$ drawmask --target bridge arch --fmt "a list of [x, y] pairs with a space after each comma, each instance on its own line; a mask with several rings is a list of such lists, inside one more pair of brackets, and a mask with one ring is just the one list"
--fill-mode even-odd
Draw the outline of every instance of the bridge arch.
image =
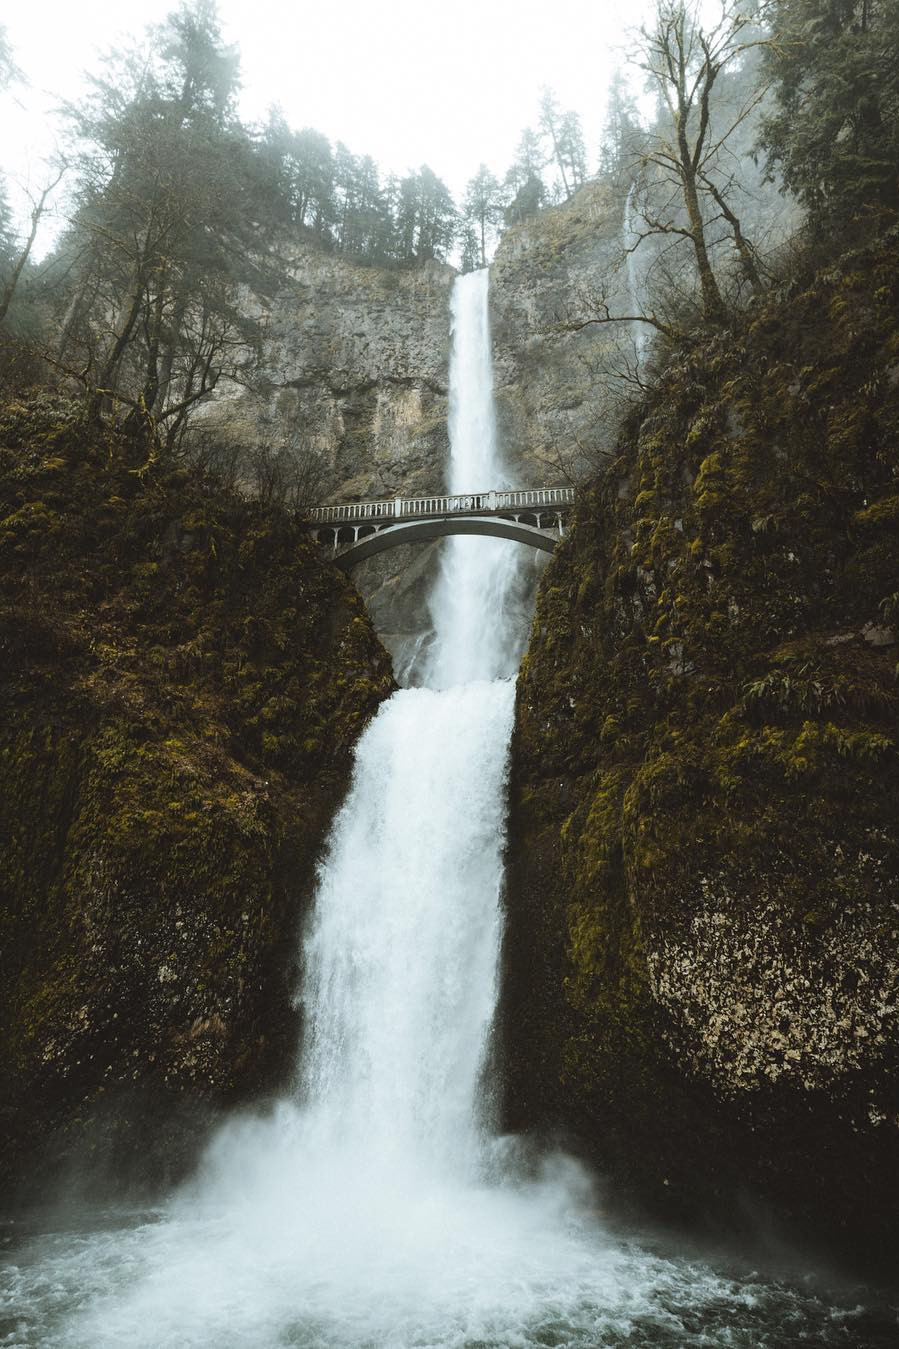
[[[559, 533], [527, 523], [500, 517], [459, 515], [454, 517], [407, 521], [380, 527], [363, 535], [342, 549], [337, 541], [337, 559], [341, 566], [350, 567], [363, 560], [400, 545], [428, 541], [451, 535], [474, 535], [506, 538], [551, 553], [559, 540]], [[319, 529], [319, 537], [321, 541], [334, 536], [334, 529]]]
[[570, 488], [545, 488], [541, 489], [505, 489], [480, 492], [347, 503], [317, 507], [311, 511], [308, 523], [320, 542], [332, 544], [334, 559], [346, 567], [400, 544], [422, 542], [453, 534], [484, 535], [509, 539], [551, 553], [564, 532], [564, 521], [574, 505], [574, 491]]

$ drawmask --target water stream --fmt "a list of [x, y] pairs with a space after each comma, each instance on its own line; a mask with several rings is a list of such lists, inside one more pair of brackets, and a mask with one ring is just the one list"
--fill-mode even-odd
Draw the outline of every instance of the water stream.
[[[9, 1240], [4, 1266], [0, 1345], [96, 1349], [271, 1349], [277, 1346], [505, 1349], [532, 1346], [874, 1346], [894, 1343], [893, 1315], [824, 1296], [804, 1280], [780, 1281], [609, 1232], [587, 1175], [565, 1157], [547, 1158], [537, 1173], [517, 1167], [515, 1142], [496, 1137], [488, 1059], [497, 992], [506, 770], [521, 627], [507, 621], [520, 576], [517, 544], [464, 537], [449, 542], [432, 602], [437, 639], [429, 654], [425, 687], [402, 689], [382, 707], [360, 741], [351, 790], [334, 823], [303, 948], [302, 1000], [306, 1030], [294, 1086], [271, 1114], [234, 1122], [215, 1137], [197, 1177], [157, 1213], [99, 1215]], [[455, 283], [451, 420], [451, 490], [478, 490], [504, 481], [493, 426], [486, 271]]]
[[[626, 196], [622, 232], [623, 246], [626, 257], [626, 271], [630, 312], [633, 316], [643, 312], [643, 297], [638, 270], [636, 251], [640, 241], [640, 236], [636, 226], [633, 202], [637, 184], [632, 184]], [[648, 338], [647, 326], [639, 320], [631, 323], [634, 352], [638, 365], [642, 362], [645, 355]]]

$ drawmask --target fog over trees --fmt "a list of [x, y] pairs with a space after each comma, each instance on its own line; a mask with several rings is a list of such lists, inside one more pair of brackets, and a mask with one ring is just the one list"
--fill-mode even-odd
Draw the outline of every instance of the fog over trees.
[[[501, 177], [481, 163], [457, 203], [435, 169], [423, 164], [401, 177], [383, 175], [373, 159], [308, 127], [292, 128], [276, 106], [262, 126], [246, 126], [236, 113], [240, 54], [224, 42], [213, 0], [188, 0], [128, 48], [110, 52], [91, 78], [87, 97], [60, 110], [60, 155], [33, 197], [25, 225], [15, 223], [0, 182], [0, 373], [9, 385], [40, 376], [81, 390], [93, 408], [116, 412], [135, 431], [143, 427], [169, 452], [180, 446], [195, 411], [224, 379], [251, 382], [257, 362], [264, 307], [288, 275], [297, 246], [318, 246], [364, 265], [405, 268], [452, 261], [466, 271], [488, 264], [501, 232], [586, 190], [606, 189], [606, 212], [622, 211], [629, 198], [631, 235], [568, 327], [640, 321], [671, 338], [695, 320], [725, 322], [730, 308], [765, 289], [775, 248], [802, 220], [811, 232], [844, 225], [860, 212], [897, 208], [899, 145], [899, 10], [887, 0], [779, 0], [742, 7], [725, 0], [707, 21], [697, 5], [661, 0], [606, 92], [606, 123], [600, 146], [586, 147], [577, 111], [563, 106], [552, 89], [535, 90], [535, 120], [522, 131], [513, 161]], [[48, 256], [34, 260], [35, 237], [51, 199], [65, 222]], [[4, 32], [0, 28], [0, 87], [22, 78]], [[640, 294], [621, 301], [624, 272], [640, 279]]]

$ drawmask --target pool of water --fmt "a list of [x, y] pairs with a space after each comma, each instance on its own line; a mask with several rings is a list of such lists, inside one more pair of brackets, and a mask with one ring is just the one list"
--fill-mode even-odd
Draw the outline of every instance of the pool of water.
[[391, 1224], [383, 1223], [382, 1195], [312, 1224], [275, 1221], [264, 1231], [239, 1209], [189, 1216], [184, 1207], [140, 1212], [114, 1212], [52, 1224], [20, 1221], [4, 1225], [0, 1269], [0, 1345], [33, 1349], [274, 1349], [289, 1345], [304, 1349], [437, 1349], [529, 1349], [533, 1346], [671, 1346], [743, 1346], [747, 1349], [793, 1349], [798, 1346], [894, 1349], [899, 1342], [898, 1309], [866, 1288], [829, 1291], [810, 1275], [779, 1277], [730, 1262], [680, 1254], [655, 1240], [609, 1236], [592, 1215], [564, 1216], [549, 1188], [531, 1185], [514, 1190], [470, 1189], [464, 1193], [399, 1197]]

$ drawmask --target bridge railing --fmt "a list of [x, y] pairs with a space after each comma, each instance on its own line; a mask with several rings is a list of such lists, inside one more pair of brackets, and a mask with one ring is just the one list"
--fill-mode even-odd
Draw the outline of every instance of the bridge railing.
[[386, 524], [396, 520], [462, 513], [550, 509], [561, 509], [574, 503], [574, 490], [570, 488], [529, 489], [429, 496], [414, 498], [363, 502], [314, 508], [309, 514], [313, 522], [331, 524], [348, 522], [378, 521]]

